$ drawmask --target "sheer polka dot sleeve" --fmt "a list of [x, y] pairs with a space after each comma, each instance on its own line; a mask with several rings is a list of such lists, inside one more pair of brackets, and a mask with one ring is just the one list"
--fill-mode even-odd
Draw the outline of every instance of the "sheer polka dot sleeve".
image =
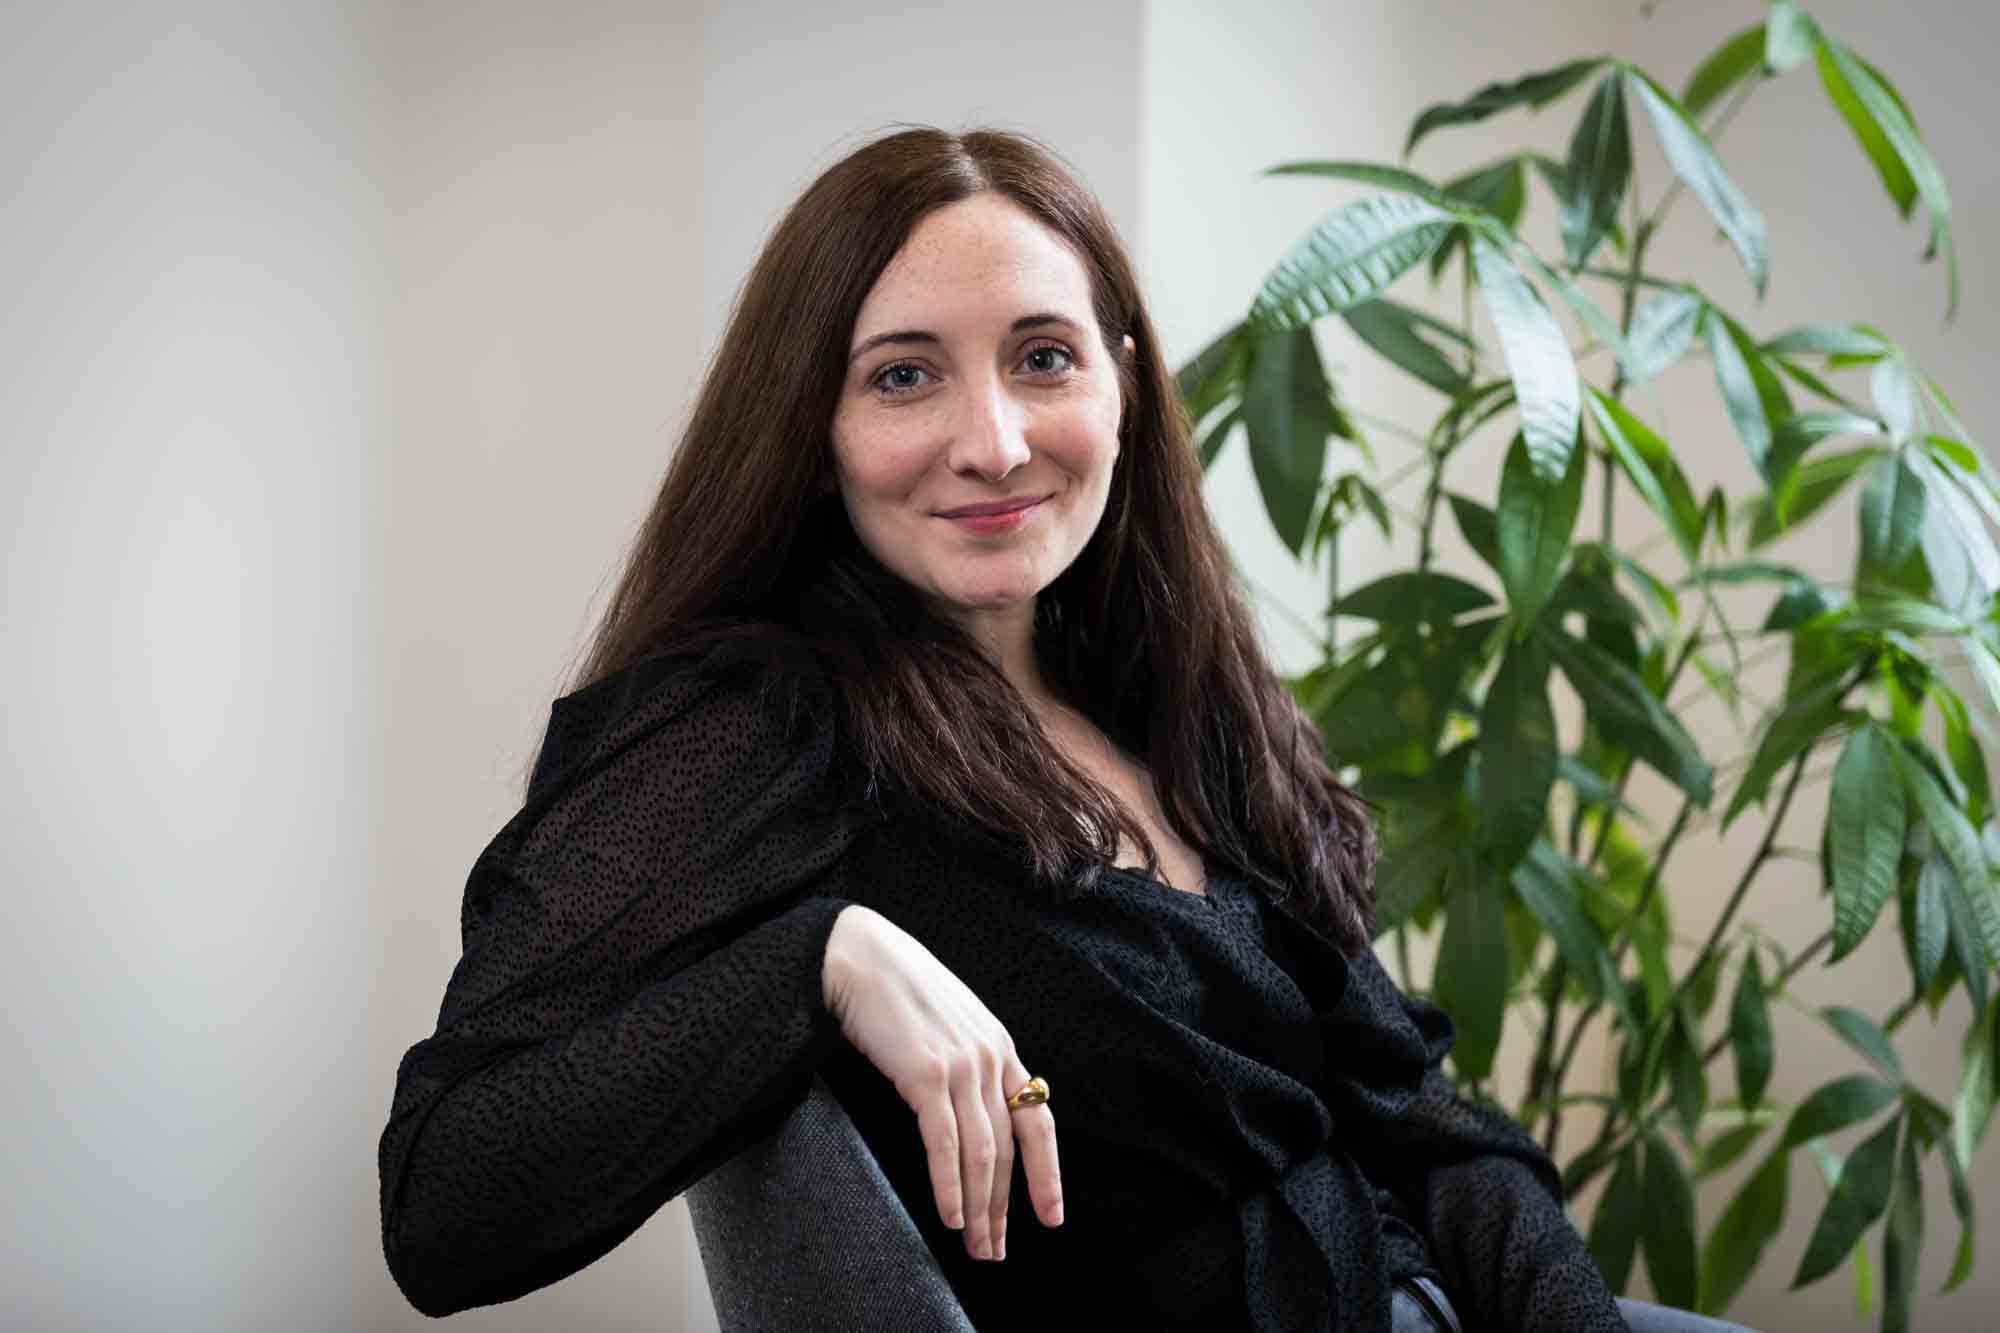
[[664, 1203], [773, 1126], [797, 1103], [840, 1034], [822, 999], [821, 963], [834, 918], [846, 905], [844, 859], [856, 826], [834, 789], [831, 709], [813, 677], [684, 662], [642, 664], [556, 702], [527, 803], [479, 856], [464, 887], [461, 957], [445, 991], [436, 1031], [404, 1055], [379, 1156], [384, 1253], [393, 1277], [416, 1309], [434, 1316], [514, 1298], [568, 1276], [614, 1248]]

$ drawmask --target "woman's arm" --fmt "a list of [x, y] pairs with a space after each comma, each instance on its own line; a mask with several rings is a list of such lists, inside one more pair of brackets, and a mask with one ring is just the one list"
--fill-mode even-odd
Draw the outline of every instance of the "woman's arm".
[[380, 1155], [384, 1253], [393, 1276], [414, 1307], [434, 1316], [514, 1298], [571, 1274], [615, 1247], [662, 1204], [770, 1128], [803, 1096], [813, 1070], [840, 1038], [824, 1003], [821, 968], [834, 919], [845, 906], [841, 859], [852, 833], [829, 794], [830, 724], [797, 731], [754, 678], [722, 681], [689, 673], [672, 677], [613, 718], [562, 772], [538, 774], [529, 802], [476, 863], [465, 887], [464, 952], [446, 991], [436, 1032], [404, 1055]]

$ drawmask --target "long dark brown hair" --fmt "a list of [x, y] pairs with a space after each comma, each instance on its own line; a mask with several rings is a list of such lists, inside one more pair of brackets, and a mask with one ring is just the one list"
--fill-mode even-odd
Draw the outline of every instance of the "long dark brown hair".
[[1048, 687], [1148, 767], [1172, 830], [1209, 859], [1251, 876], [1353, 953], [1371, 937], [1375, 840], [1366, 805], [1327, 768], [1319, 735], [1270, 668], [1205, 505], [1190, 426], [1124, 248], [1099, 203], [1051, 149], [1021, 134], [919, 127], [878, 137], [823, 172], [783, 216], [745, 281], [660, 488], [570, 689], [580, 689], [643, 659], [726, 637], [802, 641], [824, 665], [844, 710], [845, 734], [871, 789], [919, 802], [1026, 851], [1037, 878], [1051, 887], [1077, 883], [1116, 858], [1121, 832], [1157, 874], [1157, 852], [1132, 813], [1051, 744], [1023, 699], [983, 650], [868, 553], [853, 533], [837, 493], [830, 436], [856, 315], [880, 274], [926, 214], [984, 190], [1003, 194], [1068, 244], [1087, 268], [1100, 340], [1120, 371], [1120, 450], [1101, 523], [1076, 560], [1037, 599], [1036, 650]]

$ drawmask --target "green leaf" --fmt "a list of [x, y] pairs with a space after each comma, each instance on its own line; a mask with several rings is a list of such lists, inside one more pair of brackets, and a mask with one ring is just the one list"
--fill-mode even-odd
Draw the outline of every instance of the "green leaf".
[[1697, 1137], [1702, 1116], [1708, 1102], [1707, 1082], [1701, 1055], [1699, 1022], [1688, 1012], [1688, 1002], [1684, 999], [1675, 1011], [1666, 1056], [1669, 1063], [1670, 1088], [1675, 1112], [1680, 1121], [1685, 1137], [1692, 1143]]
[[1949, 1148], [1942, 1156], [1945, 1162], [1950, 1193], [1954, 1209], [1960, 1221], [1960, 1236], [1952, 1267], [1941, 1293], [1949, 1292], [1963, 1283], [1973, 1270], [1977, 1227], [1975, 1197], [1970, 1185], [1966, 1167]]
[[1912, 927], [1912, 949], [1915, 981], [1920, 989], [1930, 985], [1942, 962], [1950, 940], [1950, 919], [1947, 895], [1953, 888], [1933, 868], [1948, 876], [1949, 870], [1940, 859], [1927, 859], [1917, 876]]
[[1328, 614], [1351, 616], [1387, 623], [1451, 621], [1455, 616], [1493, 605], [1494, 598], [1483, 589], [1453, 576], [1433, 571], [1407, 570], [1385, 576], [1345, 595], [1329, 606]]
[[1839, 410], [1810, 410], [1796, 413], [1777, 422], [1774, 427], [1765, 472], [1780, 520], [1786, 518], [1795, 495], [1796, 466], [1800, 458], [1815, 445], [1827, 439], [1852, 434], [1879, 436], [1882, 430], [1874, 419]]
[[1834, 947], [1830, 962], [1840, 961], [1866, 937], [1894, 886], [1907, 826], [1907, 811], [1893, 753], [1896, 744], [1872, 723], [1856, 729], [1849, 737], [1835, 770], [1827, 824], [1833, 847]]
[[1901, 216], [1908, 217], [1913, 197], [1921, 195], [1929, 215], [1930, 239], [1925, 260], [1944, 250], [1948, 288], [1947, 321], [1955, 318], [1958, 296], [1958, 268], [1950, 224], [1950, 203], [1944, 180], [1903, 107], [1872, 71], [1839, 42], [1822, 37], [1818, 47], [1818, 64], [1828, 92], [1880, 174]]
[[1862, 327], [1852, 324], [1810, 323], [1790, 330], [1761, 345], [1761, 350], [1770, 355], [1820, 355], [1874, 358], [1888, 354], [1892, 347], [1888, 342]]
[[[1524, 155], [1517, 155], [1475, 170], [1446, 183], [1443, 192], [1450, 199], [1473, 207], [1493, 216], [1511, 231], [1518, 224], [1525, 202]], [[1429, 261], [1430, 280], [1435, 284], [1454, 250], [1463, 246], [1470, 232], [1465, 226], [1454, 227]]]
[[1786, 516], [1780, 521], [1768, 497], [1760, 497], [1745, 510], [1749, 528], [1749, 545], [1760, 546], [1782, 533], [1800, 525], [1836, 496], [1850, 479], [1888, 451], [1875, 447], [1868, 447], [1805, 463], [1794, 470], [1792, 495]]
[[1869, 1118], [1899, 1098], [1899, 1088], [1872, 1075], [1857, 1072], [1832, 1081], [1819, 1088], [1794, 1110], [1788, 1122], [1782, 1144], [1785, 1151]]
[[1741, 1290], [1756, 1267], [1770, 1241], [1781, 1230], [1788, 1205], [1790, 1152], [1782, 1149], [1771, 1154], [1736, 1194], [1709, 1236], [1702, 1255], [1698, 1310], [1707, 1315], [1721, 1315]]
[[1994, 1045], [2000, 1038], [1999, 1025], [2000, 998], [1984, 1007], [1977, 1022], [1968, 1030], [1963, 1041], [1960, 1081], [1952, 1111], [1951, 1136], [1947, 1153], [1969, 1172], [1976, 1152], [1989, 1127], [2000, 1088], [2000, 1056]]
[[1549, 791], [1554, 782], [1558, 749], [1555, 720], [1547, 695], [1548, 657], [1540, 642], [1530, 639], [1511, 644], [1483, 700], [1479, 733], [1481, 801], [1484, 815], [1482, 845], [1493, 865], [1513, 866], [1536, 840], [1546, 822]]
[[1716, 377], [1730, 417], [1752, 461], [1767, 482], [1775, 485], [1770, 459], [1775, 424], [1793, 414], [1789, 398], [1761, 352], [1739, 325], [1711, 306], [1703, 321]]
[[1248, 374], [1241, 411], [1247, 426], [1253, 471], [1266, 509], [1282, 541], [1296, 554], [1307, 538], [1324, 465], [1326, 439], [1337, 427], [1330, 391], [1310, 328], [1258, 337]]
[[1537, 109], [1562, 96], [1606, 61], [1603, 57], [1573, 61], [1557, 68], [1529, 75], [1515, 81], [1485, 85], [1463, 102], [1430, 106], [1421, 113], [1413, 124], [1403, 154], [1406, 159], [1421, 140], [1436, 128], [1478, 122], [1500, 111], [1516, 106], [1527, 105]]
[[1375, 185], [1413, 195], [1432, 203], [1443, 204], [1444, 198], [1440, 188], [1426, 178], [1405, 169], [1374, 162], [1349, 160], [1300, 160], [1281, 164], [1265, 169], [1265, 176], [1301, 175], [1346, 180]]
[[1177, 385], [1192, 422], [1199, 424], [1220, 404], [1240, 391], [1244, 375], [1250, 363], [1252, 339], [1246, 335], [1244, 326], [1240, 321], [1223, 331], [1177, 372]]
[[1768, 32], [1763, 59], [1765, 67], [1777, 74], [1788, 72], [1811, 54], [1818, 26], [1789, 0], [1774, 0], [1767, 18]]
[[1765, 219], [1729, 177], [1709, 141], [1698, 126], [1667, 91], [1637, 67], [1624, 66], [1624, 76], [1649, 116], [1663, 153], [1676, 175], [1704, 205], [1735, 249], [1756, 290], [1761, 298], [1768, 282], [1768, 242]]
[[1580, 505], [1584, 471], [1584, 455], [1579, 451], [1569, 455], [1567, 471], [1552, 484], [1544, 482], [1536, 472], [1523, 436], [1517, 434], [1503, 464], [1495, 519], [1498, 565], [1518, 634], [1526, 632], [1559, 580]]
[[1655, 291], [1638, 305], [1627, 340], [1630, 362], [1626, 368], [1628, 376], [1634, 383], [1648, 381], [1679, 361], [1691, 344], [1705, 306], [1701, 297], [1689, 290]]
[[1725, 829], [1744, 808], [1766, 797], [1771, 782], [1784, 765], [1814, 743], [1847, 715], [1841, 703], [1851, 684], [1845, 675], [1835, 675], [1786, 700], [1767, 725], [1758, 747], [1725, 812], [1723, 823]]
[[1950, 924], [1950, 948], [1974, 1005], [1982, 1009], [1986, 1005], [1990, 967], [1986, 959], [1980, 932], [1969, 897], [1946, 859], [1936, 850], [1935, 846], [1921, 873], [1933, 878], [1942, 888]]
[[1877, 573], [1900, 567], [1917, 547], [1925, 515], [1926, 493], [1922, 479], [1898, 453], [1887, 458], [1872, 469], [1861, 499], [1862, 568]]
[[1973, 727], [1971, 716], [1959, 695], [1940, 679], [1933, 682], [1929, 691], [1943, 721], [1948, 758], [1967, 794], [1966, 817], [1975, 826], [1983, 825], [1992, 809], [1990, 782], [1985, 756]]
[[1759, 24], [1737, 33], [1708, 56], [1694, 71], [1679, 99], [1690, 115], [1698, 115], [1724, 93], [1764, 64], [1765, 25]]
[[1458, 1041], [1451, 1053], [1460, 1078], [1478, 1080], [1489, 1077], [1500, 1036], [1508, 977], [1502, 894], [1471, 871], [1469, 849], [1460, 849], [1464, 872], [1447, 900], [1447, 914], [1433, 979], [1434, 994], [1457, 1028]]
[[1692, 490], [1665, 441], [1620, 403], [1597, 390], [1594, 386], [1586, 386], [1591, 413], [1614, 456], [1645, 500], [1663, 520], [1690, 564], [1698, 563], [1703, 520]]
[[1316, 319], [1373, 298], [1409, 268], [1424, 261], [1454, 224], [1453, 215], [1426, 201], [1406, 195], [1386, 195], [1359, 199], [1334, 212], [1311, 229], [1268, 274], [1251, 306], [1248, 321], [1257, 328], [1274, 331], [1305, 327]]
[[1460, 394], [1470, 385], [1464, 374], [1424, 334], [1450, 337], [1464, 346], [1470, 342], [1460, 331], [1418, 310], [1384, 298], [1377, 298], [1343, 309], [1342, 318], [1365, 343], [1412, 376], [1450, 395]]
[[1934, 842], [1953, 871], [1976, 929], [1988, 968], [2000, 960], [2000, 889], [1996, 886], [1977, 833], [1926, 766], [1915, 759], [1906, 746], [1898, 745], [1891, 750], [1905, 790], [1929, 827]]
[[1498, 335], [1516, 393], [1528, 455], [1536, 477], [1547, 484], [1564, 477], [1576, 443], [1579, 410], [1578, 375], [1564, 333], [1533, 287], [1502, 251], [1477, 234], [1471, 243], [1479, 284]]
[[1910, 1326], [1910, 1307], [1916, 1281], [1924, 1224], [1921, 1178], [1913, 1125], [1903, 1135], [1899, 1164], [1888, 1207], [1883, 1239], [1883, 1313], [1881, 1325], [1882, 1333], [1906, 1333]]
[[1900, 1062], [1886, 1036], [1874, 1022], [1856, 1010], [1841, 1006], [1826, 1006], [1821, 1009], [1820, 1016], [1838, 1035], [1891, 1079], [1899, 1081], [1904, 1077]]
[[1628, 1284], [1638, 1236], [1638, 1222], [1647, 1205], [1641, 1194], [1641, 1161], [1639, 1146], [1634, 1142], [1619, 1155], [1617, 1168], [1600, 1198], [1591, 1223], [1587, 1244], [1591, 1257], [1613, 1293], [1622, 1293]]
[[1558, 665], [1581, 697], [1590, 716], [1607, 737], [1635, 753], [1689, 795], [1697, 805], [1705, 807], [1713, 796], [1713, 771], [1679, 721], [1632, 670], [1594, 645], [1551, 628], [1542, 631]]
[[1513, 871], [1512, 881], [1518, 896], [1554, 942], [1569, 971], [1591, 1000], [1606, 999], [1631, 1023], [1630, 1004], [1599, 929], [1583, 909], [1575, 888], [1577, 868], [1545, 840], [1537, 839]]
[[1501, 564], [1498, 549], [1497, 525], [1493, 511], [1471, 498], [1449, 491], [1446, 496], [1461, 534], [1469, 545], [1497, 573]]
[[1204, 471], [1210, 468], [1233, 430], [1244, 418], [1241, 408], [1235, 408], [1221, 415], [1216, 424], [1199, 440], [1198, 453], [1200, 463]]
[[1641, 1233], [1647, 1272], [1656, 1295], [1662, 1303], [1687, 1309], [1698, 1302], [1698, 1270], [1694, 1200], [1691, 1182], [1676, 1152], [1659, 1133], [1648, 1132], [1645, 1159], [1645, 1196]]
[[1813, 1232], [1792, 1285], [1794, 1290], [1819, 1279], [1839, 1265], [1854, 1249], [1862, 1233], [1886, 1208], [1893, 1174], [1896, 1142], [1902, 1119], [1898, 1116], [1860, 1145], [1848, 1159]]
[[1630, 138], [1625, 114], [1622, 79], [1616, 70], [1600, 81], [1570, 140], [1565, 176], [1565, 189], [1559, 212], [1559, 224], [1570, 266], [1578, 268], [1586, 264], [1616, 218], [1630, 180], [1632, 163]]
[[1980, 512], [1956, 469], [1944, 469], [1925, 453], [1906, 450], [1905, 457], [1926, 483], [1927, 509], [1919, 538], [1932, 579], [1933, 601], [1976, 617], [1986, 614], [1996, 590], [2000, 590], [2000, 552], [1986, 529]]
[[1747, 1107], [1753, 1107], [1760, 1101], [1767, 1086], [1773, 1062], [1773, 1044], [1768, 1009], [1768, 998], [1757, 953], [1753, 947], [1747, 951], [1732, 1003], [1730, 1029], [1739, 1099]]
[[1416, 906], [1438, 891], [1457, 853], [1461, 819], [1455, 805], [1445, 804], [1428, 811], [1416, 825], [1387, 839], [1376, 872], [1377, 894], [1375, 928], [1377, 938], [1406, 921]]
[[1875, 363], [1871, 376], [1871, 396], [1893, 443], [1900, 445], [1909, 441], [1917, 425], [1917, 406], [1915, 386], [1907, 363], [1900, 354], [1885, 357]]

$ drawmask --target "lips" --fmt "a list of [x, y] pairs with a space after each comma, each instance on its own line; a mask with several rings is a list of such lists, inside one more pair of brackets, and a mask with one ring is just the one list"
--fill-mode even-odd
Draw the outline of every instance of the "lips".
[[1047, 496], [1024, 496], [1006, 500], [987, 502], [964, 506], [940, 512], [940, 517], [953, 518], [982, 517], [1015, 512], [1040, 503]]

